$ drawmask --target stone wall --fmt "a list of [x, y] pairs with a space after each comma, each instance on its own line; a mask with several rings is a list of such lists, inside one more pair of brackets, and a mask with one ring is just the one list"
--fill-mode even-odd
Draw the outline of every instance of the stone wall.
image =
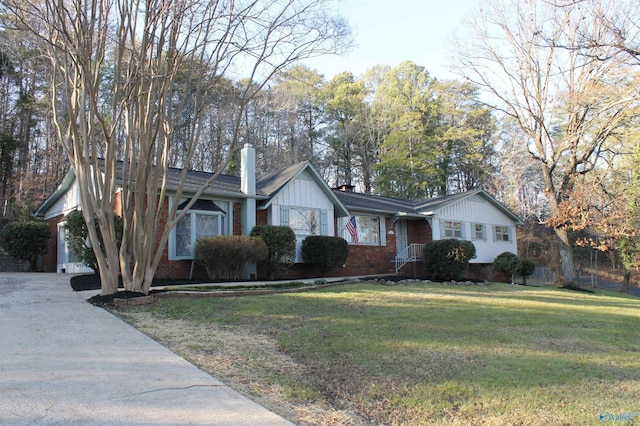
[[0, 248], [0, 272], [25, 272], [29, 271], [29, 262], [22, 260], [16, 259], [8, 255], [5, 251]]

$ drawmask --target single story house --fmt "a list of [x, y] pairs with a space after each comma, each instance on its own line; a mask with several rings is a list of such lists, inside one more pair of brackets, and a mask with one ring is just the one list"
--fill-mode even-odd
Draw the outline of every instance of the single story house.
[[[309, 161], [302, 162], [257, 178], [255, 172], [255, 149], [247, 143], [241, 151], [241, 176], [222, 175], [210, 184], [188, 213], [172, 230], [161, 261], [156, 273], [156, 278], [183, 278], [203, 276], [204, 270], [193, 262], [193, 248], [198, 238], [216, 235], [248, 235], [255, 224], [289, 225], [297, 236], [296, 264], [281, 273], [280, 278], [315, 277], [318, 273], [303, 263], [300, 251], [302, 240], [309, 235], [342, 236], [349, 244], [349, 257], [343, 268], [330, 272], [334, 276], [349, 276], [395, 274], [419, 276], [423, 272], [419, 263], [423, 244], [428, 241], [449, 238], [472, 240], [478, 253], [472, 264], [481, 265], [491, 264], [497, 255], [506, 251], [517, 253], [516, 227], [522, 223], [518, 217], [484, 190], [478, 189], [462, 193], [417, 201], [357, 193], [349, 186], [330, 188]], [[44, 270], [52, 272], [91, 272], [74, 258], [67, 248], [64, 236], [65, 215], [79, 207], [79, 194], [74, 173], [71, 169], [60, 185], [37, 209], [36, 214], [48, 221], [53, 237], [44, 260]], [[188, 171], [182, 198], [177, 200], [172, 197], [182, 170], [170, 169], [168, 177], [169, 203], [186, 204], [190, 197], [212, 175], [204, 172]], [[254, 270], [247, 279], [263, 278], [260, 270]]]

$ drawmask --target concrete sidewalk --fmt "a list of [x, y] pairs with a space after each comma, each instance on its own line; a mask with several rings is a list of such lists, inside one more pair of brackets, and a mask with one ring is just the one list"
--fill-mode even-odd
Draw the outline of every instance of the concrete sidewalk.
[[292, 425], [290, 423], [246, 398], [109, 313], [86, 302], [86, 295], [74, 293], [69, 284], [70, 275], [2, 273], [0, 277], [0, 424], [23, 425], [244, 425]]

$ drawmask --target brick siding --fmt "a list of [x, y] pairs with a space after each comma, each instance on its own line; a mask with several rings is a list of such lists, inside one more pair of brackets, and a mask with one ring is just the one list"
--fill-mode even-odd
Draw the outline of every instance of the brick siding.
[[58, 256], [57, 252], [58, 228], [58, 224], [64, 220], [64, 215], [59, 215], [59, 216], [45, 220], [49, 227], [51, 237], [49, 240], [47, 246], [47, 251], [43, 258], [43, 263], [42, 267], [44, 272], [57, 272], [57, 266]]

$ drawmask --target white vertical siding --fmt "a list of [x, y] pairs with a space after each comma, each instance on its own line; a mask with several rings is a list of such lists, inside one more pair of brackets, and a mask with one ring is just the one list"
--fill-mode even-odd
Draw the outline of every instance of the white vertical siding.
[[[327, 235], [331, 236], [335, 236], [334, 211], [334, 207], [333, 202], [322, 190], [313, 178], [307, 171], [303, 171], [300, 175], [288, 183], [273, 199], [268, 216], [269, 223], [275, 225], [280, 225], [281, 211], [281, 206], [312, 208], [326, 211], [327, 215]], [[296, 262], [302, 262], [301, 251], [302, 242], [305, 237], [301, 236], [297, 236], [296, 247]]]
[[[441, 234], [442, 224], [446, 221], [462, 221], [463, 239], [472, 241], [476, 247], [477, 257], [471, 260], [471, 263], [492, 263], [496, 256], [503, 252], [511, 252], [517, 254], [516, 228], [513, 220], [481, 196], [476, 195], [439, 209], [433, 222], [433, 240], [444, 238]], [[509, 227], [510, 241], [495, 241], [495, 225]], [[483, 224], [485, 228], [485, 240], [476, 240], [472, 238], [475, 223]]]
[[327, 211], [328, 224], [327, 235], [335, 235], [334, 222], [334, 206], [332, 202], [307, 172], [303, 172], [298, 178], [294, 179], [285, 186], [273, 199], [270, 215], [270, 223], [276, 225], [280, 225], [280, 206], [289, 206], [313, 208]]
[[44, 218], [45, 220], [62, 215], [64, 215], [73, 210], [77, 208], [80, 204], [80, 198], [78, 185], [77, 180], [75, 180], [70, 187], [51, 207], [47, 212]]

